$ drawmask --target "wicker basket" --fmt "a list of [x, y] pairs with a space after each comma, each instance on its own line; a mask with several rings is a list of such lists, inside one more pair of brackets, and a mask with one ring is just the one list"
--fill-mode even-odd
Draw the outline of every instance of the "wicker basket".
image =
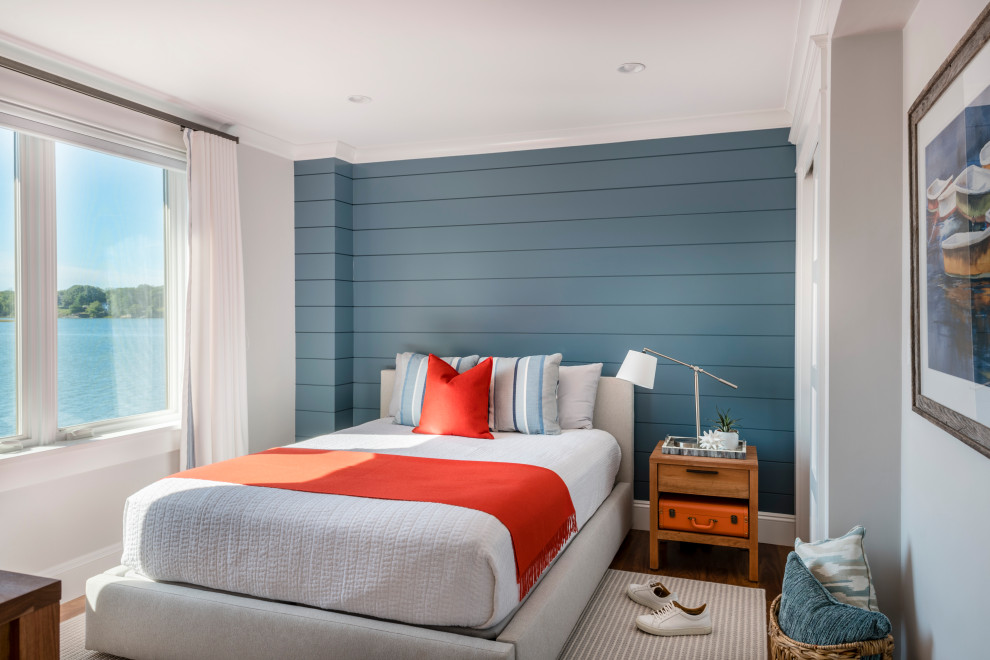
[[778, 618], [781, 596], [778, 595], [772, 602], [769, 619], [769, 634], [770, 656], [772, 660], [832, 660], [855, 659], [878, 654], [885, 660], [893, 660], [894, 638], [890, 635], [883, 639], [844, 644], [820, 646], [800, 643], [786, 636], [779, 627]]

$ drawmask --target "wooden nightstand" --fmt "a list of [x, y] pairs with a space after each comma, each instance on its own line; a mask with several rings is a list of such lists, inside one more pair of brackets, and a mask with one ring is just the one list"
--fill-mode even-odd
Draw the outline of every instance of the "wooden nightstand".
[[[758, 463], [756, 447], [748, 446], [746, 459], [727, 459], [663, 454], [659, 443], [651, 455], [649, 468], [650, 490], [650, 567], [654, 570], [659, 568], [659, 541], [680, 541], [749, 549], [749, 580], [758, 581]], [[659, 497], [661, 493], [738, 499], [748, 504], [748, 537], [723, 536], [701, 532], [687, 532], [660, 529]]]
[[4, 571], [0, 571], [0, 660], [57, 660], [59, 656], [59, 603], [61, 596], [61, 584], [59, 580]]

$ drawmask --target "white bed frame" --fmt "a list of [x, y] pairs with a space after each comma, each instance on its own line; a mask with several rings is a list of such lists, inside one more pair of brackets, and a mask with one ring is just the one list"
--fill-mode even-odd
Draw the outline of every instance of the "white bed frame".
[[[438, 658], [552, 660], [558, 656], [570, 633], [631, 526], [633, 466], [633, 392], [631, 383], [613, 378], [600, 379], [594, 417], [595, 427], [610, 432], [618, 441], [623, 455], [613, 490], [494, 639], [490, 639], [207, 589], [185, 584], [158, 582], [134, 575], [122, 566], [89, 579], [86, 588], [86, 648], [137, 660], [206, 658], [222, 660], [349, 658]], [[386, 417], [394, 379], [394, 370], [383, 370], [381, 385], [381, 412]]]

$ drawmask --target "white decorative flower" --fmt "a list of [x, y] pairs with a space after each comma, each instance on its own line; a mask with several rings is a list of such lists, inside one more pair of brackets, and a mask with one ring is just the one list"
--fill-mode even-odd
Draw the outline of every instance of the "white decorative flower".
[[701, 437], [699, 441], [699, 447], [702, 449], [717, 450], [724, 449], [721, 440], [714, 431], [706, 431]]

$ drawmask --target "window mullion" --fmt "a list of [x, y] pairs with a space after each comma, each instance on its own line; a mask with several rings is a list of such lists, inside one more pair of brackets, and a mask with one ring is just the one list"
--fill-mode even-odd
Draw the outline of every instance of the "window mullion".
[[166, 211], [165, 230], [166, 260], [166, 307], [168, 372], [168, 405], [170, 410], [178, 412], [185, 409], [181, 396], [183, 391], [183, 367], [187, 358], [185, 352], [185, 325], [187, 286], [188, 214], [186, 188], [186, 173], [172, 170], [165, 170], [165, 207]]
[[31, 444], [48, 444], [57, 440], [57, 295], [56, 242], [55, 153], [54, 142], [20, 133], [18, 137], [19, 171], [19, 215], [21, 242], [21, 275], [20, 300], [22, 340], [24, 416], [24, 432]]

